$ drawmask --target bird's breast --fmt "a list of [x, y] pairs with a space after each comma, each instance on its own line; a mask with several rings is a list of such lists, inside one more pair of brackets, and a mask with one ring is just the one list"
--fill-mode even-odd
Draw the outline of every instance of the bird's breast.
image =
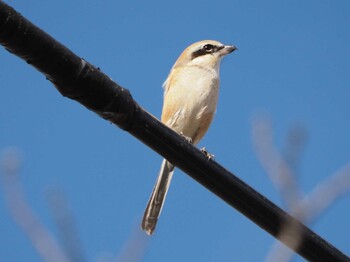
[[[206, 131], [216, 110], [219, 88], [219, 79], [217, 71], [215, 69], [199, 67], [185, 67], [187, 68], [176, 69], [174, 70], [167, 81], [168, 86], [165, 93], [163, 109], [162, 120], [164, 122], [178, 132], [182, 132], [183, 134], [192, 138], [193, 139], [197, 136], [202, 137]], [[198, 134], [199, 130], [203, 134]]]
[[189, 101], [192, 105], [191, 110], [198, 111], [215, 111], [216, 107], [217, 100], [219, 88], [219, 78], [217, 73], [215, 69], [210, 68], [196, 67], [189, 67], [188, 70], [183, 70], [182, 75], [179, 76], [180, 79], [179, 84], [179, 89], [183, 89], [183, 91], [179, 91], [185, 93]]

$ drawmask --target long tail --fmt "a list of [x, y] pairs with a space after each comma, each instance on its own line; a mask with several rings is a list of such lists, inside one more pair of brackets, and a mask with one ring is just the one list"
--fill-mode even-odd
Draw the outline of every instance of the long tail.
[[164, 202], [174, 171], [174, 165], [173, 165], [165, 159], [164, 159], [161, 166], [160, 172], [158, 176], [157, 180], [150, 198], [147, 205], [143, 218], [142, 223], [142, 229], [150, 236], [154, 231], [159, 217], [163, 206]]

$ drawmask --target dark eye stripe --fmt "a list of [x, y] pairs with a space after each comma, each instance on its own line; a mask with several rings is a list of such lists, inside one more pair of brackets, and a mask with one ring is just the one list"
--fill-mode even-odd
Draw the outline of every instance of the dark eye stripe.
[[191, 58], [192, 60], [197, 57], [202, 56], [206, 54], [211, 54], [217, 52], [217, 51], [222, 49], [225, 46], [217, 46], [209, 44], [207, 44], [201, 47], [201, 48], [197, 50], [192, 53]]

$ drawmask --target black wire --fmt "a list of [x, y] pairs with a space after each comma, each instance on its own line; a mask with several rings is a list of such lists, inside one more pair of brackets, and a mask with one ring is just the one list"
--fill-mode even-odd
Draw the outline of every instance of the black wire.
[[[348, 257], [308, 228], [301, 224], [266, 198], [214, 161], [208, 160], [204, 154], [170, 129], [166, 127], [155, 118], [141, 108], [132, 98], [128, 90], [124, 89], [115, 83], [106, 75], [97, 68], [77, 56], [61, 44], [27, 20], [4, 2], [0, 1], [0, 43], [10, 52], [26, 61], [44, 74], [56, 87], [62, 95], [75, 100], [96, 113], [127, 131], [167, 159], [211, 191], [276, 238], [283, 225], [292, 221], [301, 227], [303, 235], [302, 241], [296, 251], [300, 255], [310, 261], [350, 261]], [[284, 243], [288, 245], [288, 241]]]

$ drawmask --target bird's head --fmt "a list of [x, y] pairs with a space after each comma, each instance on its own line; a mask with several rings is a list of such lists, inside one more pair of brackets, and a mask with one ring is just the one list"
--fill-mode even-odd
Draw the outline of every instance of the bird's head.
[[174, 68], [178, 67], [187, 66], [195, 66], [210, 67], [215, 68], [219, 66], [220, 62], [224, 56], [238, 49], [235, 46], [225, 45], [217, 41], [211, 40], [204, 40], [195, 43], [186, 48], [182, 53], [176, 62]]

